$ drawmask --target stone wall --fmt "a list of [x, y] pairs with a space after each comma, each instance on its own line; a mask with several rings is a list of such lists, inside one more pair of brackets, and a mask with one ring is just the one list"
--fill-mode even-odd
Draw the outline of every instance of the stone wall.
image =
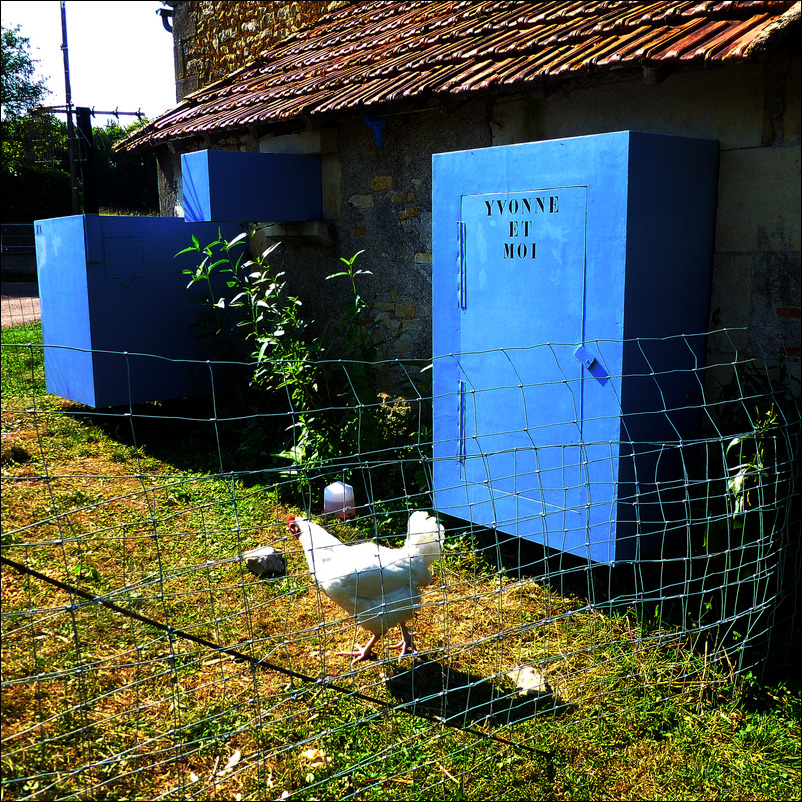
[[[336, 316], [337, 305], [345, 299], [346, 284], [324, 278], [342, 268], [340, 257], [349, 258], [361, 251], [356, 267], [371, 273], [359, 277], [360, 292], [371, 303], [371, 314], [365, 321], [373, 327], [375, 337], [387, 359], [430, 359], [432, 330], [432, 153], [441, 150], [459, 150], [489, 146], [491, 133], [484, 122], [487, 100], [467, 102], [460, 110], [446, 113], [439, 109], [386, 116], [380, 143], [361, 115], [342, 116], [336, 128], [335, 152], [324, 157], [324, 206], [331, 234], [327, 244], [314, 241], [314, 237], [293, 236], [284, 238], [271, 258], [287, 272], [289, 289], [306, 299], [308, 315], [320, 323]], [[274, 145], [262, 140], [262, 150], [275, 149]]]
[[264, 2], [230, 2], [226, 0], [180, 0], [174, 3], [173, 26], [177, 101], [203, 87], [244, 66], [256, 57], [267, 47], [297, 31], [312, 24], [321, 16], [345, 4], [341, 2], [298, 1], [268, 0]]
[[[474, 98], [452, 109], [437, 108], [387, 115], [380, 142], [361, 114], [343, 115], [323, 138], [310, 131], [298, 137], [269, 138], [230, 137], [213, 145], [250, 150], [292, 149], [324, 153], [325, 237], [319, 227], [270, 227], [265, 234], [283, 242], [271, 257], [288, 275], [291, 290], [305, 299], [307, 315], [321, 325], [334, 316], [344, 288], [325, 278], [342, 267], [339, 259], [363, 250], [357, 266], [372, 273], [361, 277], [361, 292], [370, 302], [377, 335], [388, 358], [430, 358], [432, 325], [431, 158], [433, 153], [631, 129], [719, 140], [721, 149], [720, 175], [710, 329], [734, 329], [710, 338], [710, 359], [725, 364], [737, 353], [792, 357], [798, 374], [800, 346], [800, 57], [778, 55], [764, 63], [675, 73], [656, 85], [647, 85], [641, 77], [597, 79], [540, 98], [531, 96]], [[168, 167], [178, 157], [162, 157]], [[181, 192], [175, 175], [171, 190]]]

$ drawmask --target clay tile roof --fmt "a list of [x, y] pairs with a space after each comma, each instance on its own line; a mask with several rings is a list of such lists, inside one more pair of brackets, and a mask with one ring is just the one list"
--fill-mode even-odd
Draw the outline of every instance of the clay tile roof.
[[119, 144], [123, 150], [141, 150], [173, 140], [275, 127], [301, 121], [324, 123], [327, 115], [366, 110], [382, 114], [404, 103], [424, 104], [486, 92], [517, 91], [575, 77], [618, 69], [707, 66], [757, 58], [800, 19], [800, 2], [791, 0], [564, 0], [491, 2], [484, 0], [361, 0], [321, 18], [313, 25], [270, 47], [249, 65], [192, 94]]

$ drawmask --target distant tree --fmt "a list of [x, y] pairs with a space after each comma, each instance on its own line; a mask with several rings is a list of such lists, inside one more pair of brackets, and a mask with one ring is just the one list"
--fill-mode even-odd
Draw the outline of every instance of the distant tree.
[[[3, 220], [8, 221], [26, 221], [64, 215], [72, 213], [68, 167], [66, 123], [51, 114], [37, 114], [2, 120], [2, 171], [3, 191], [1, 200]], [[121, 153], [113, 151], [114, 144], [142, 125], [144, 121], [122, 126], [110, 120], [106, 127], [93, 127], [94, 161], [99, 206], [104, 213], [127, 214], [157, 214], [159, 209], [156, 157], [152, 154]], [[85, 165], [79, 162], [79, 170], [82, 176]]]
[[0, 126], [2, 130], [2, 219], [6, 222], [29, 222], [36, 219], [65, 215], [71, 212], [70, 177], [62, 168], [66, 161], [66, 125], [52, 115], [44, 114], [30, 114], [50, 93], [43, 79], [35, 79], [36, 60], [31, 57], [29, 39], [21, 35], [19, 25], [11, 28], [2, 26], [0, 37], [2, 52], [0, 95]]
[[154, 155], [113, 151], [113, 145], [144, 124], [145, 120], [138, 121], [123, 127], [110, 119], [104, 128], [93, 128], [93, 136], [99, 203], [101, 209], [112, 210], [117, 213], [133, 212], [138, 213], [158, 213], [159, 203], [156, 159]]
[[20, 117], [2, 119], [0, 123], [2, 130], [2, 158], [4, 164], [24, 164], [68, 170], [67, 131], [67, 123], [52, 114], [37, 113]]
[[[29, 40], [20, 34], [19, 27], [9, 28], [2, 26], [2, 114], [0, 118], [2, 133], [2, 214], [5, 221], [23, 222], [68, 214], [72, 212], [68, 166], [67, 124], [50, 113], [31, 113], [49, 93], [43, 80], [35, 80], [35, 61], [30, 54]], [[111, 121], [104, 128], [93, 128], [94, 160], [99, 205], [104, 210], [119, 213], [157, 213], [159, 206], [155, 156], [112, 152], [113, 145], [145, 122], [139, 121], [126, 126]], [[82, 173], [85, 166], [79, 162], [79, 169]]]
[[70, 174], [62, 170], [25, 164], [15, 165], [13, 169], [4, 164], [1, 172], [3, 191], [0, 200], [0, 212], [3, 222], [24, 222], [29, 223], [37, 219], [44, 219], [69, 215], [72, 211]]
[[1, 37], [2, 43], [1, 81], [0, 94], [0, 115], [3, 119], [21, 117], [40, 104], [49, 93], [44, 79], [34, 79], [36, 60], [31, 57], [29, 39], [20, 34], [20, 25], [12, 28], [2, 27]]

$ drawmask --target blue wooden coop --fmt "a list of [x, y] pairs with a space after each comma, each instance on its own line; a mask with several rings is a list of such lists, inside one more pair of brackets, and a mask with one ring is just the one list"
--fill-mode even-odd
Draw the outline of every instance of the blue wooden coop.
[[433, 160], [433, 208], [434, 492], [438, 511], [604, 564], [631, 559], [657, 546], [674, 529], [683, 527], [682, 442], [698, 428], [708, 321], [718, 170], [718, 142], [630, 131], [434, 155]]
[[176, 259], [176, 254], [191, 244], [191, 233], [208, 242], [216, 238], [219, 226], [207, 224], [188, 227], [183, 218], [110, 216], [88, 214], [36, 221], [35, 228], [47, 392], [96, 408], [180, 397], [211, 392], [209, 367], [191, 362], [205, 358], [193, 326], [198, 320], [198, 307], [192, 305], [183, 268], [197, 267], [197, 260], [188, 255]]
[[89, 214], [35, 221], [47, 392], [94, 407], [106, 407], [211, 393], [213, 377], [195, 327], [199, 308], [193, 304], [183, 269], [198, 267], [196, 254], [175, 255], [190, 245], [193, 234], [203, 246], [217, 239], [220, 232], [230, 241], [243, 232], [242, 224], [252, 220], [320, 220], [322, 187], [320, 157], [314, 156], [223, 151], [200, 151], [182, 156], [182, 169], [184, 217], [104, 216]]

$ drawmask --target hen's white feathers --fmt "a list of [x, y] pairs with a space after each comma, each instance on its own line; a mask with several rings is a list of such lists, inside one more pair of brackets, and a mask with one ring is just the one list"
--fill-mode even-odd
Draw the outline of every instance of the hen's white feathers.
[[347, 612], [355, 616], [358, 624], [377, 636], [411, 618], [421, 601], [420, 588], [433, 582], [429, 566], [440, 557], [444, 529], [435, 519], [424, 511], [416, 511], [410, 516], [405, 543], [401, 548], [393, 549], [370, 542], [345, 545], [320, 525], [304, 518], [296, 518], [294, 522], [298, 527], [298, 538], [303, 547], [311, 574], [324, 593]]
[[404, 548], [423, 558], [429, 568], [442, 554], [442, 540], [445, 528], [437, 522], [435, 518], [424, 511], [414, 511], [408, 521], [407, 536]]

